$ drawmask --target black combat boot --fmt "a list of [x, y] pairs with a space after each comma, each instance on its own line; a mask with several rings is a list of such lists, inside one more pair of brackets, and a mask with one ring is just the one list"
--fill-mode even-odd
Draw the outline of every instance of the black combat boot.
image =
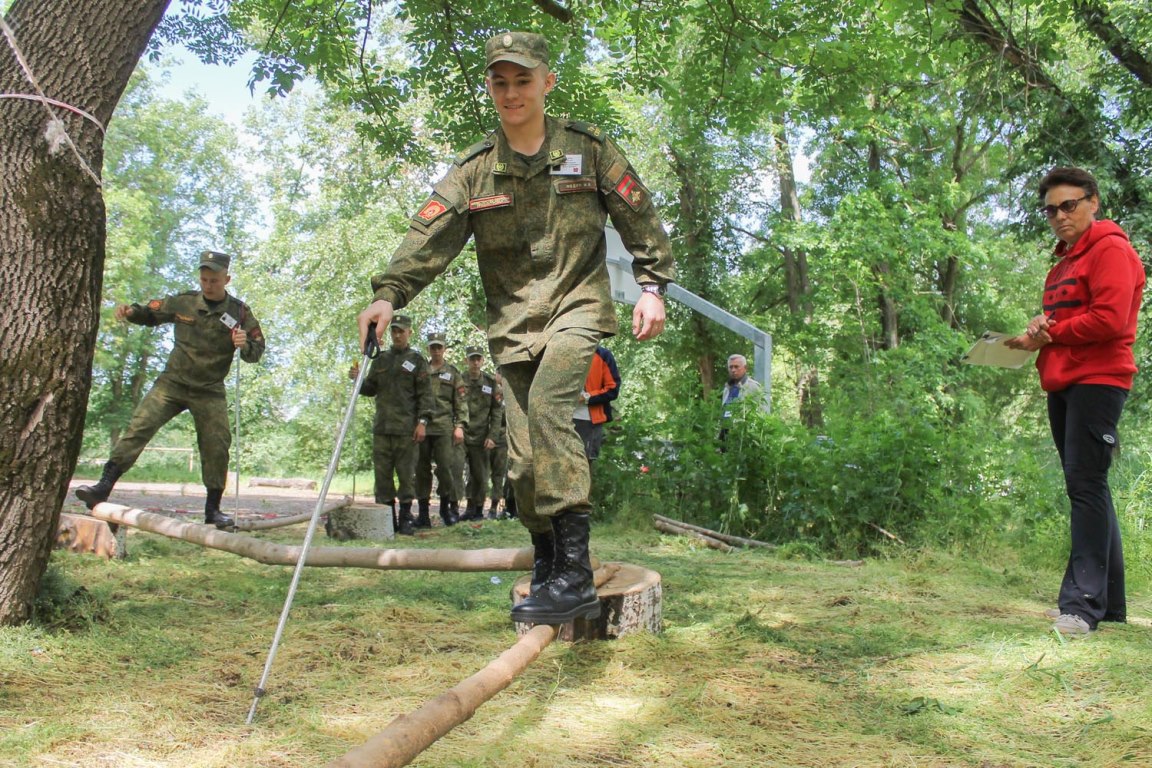
[[554, 534], [550, 531], [546, 533], [531, 533], [531, 540], [534, 547], [534, 561], [530, 584], [530, 596], [535, 595], [550, 576], [556, 556], [555, 547], [555, 539]]
[[397, 520], [396, 533], [408, 536], [414, 535], [413, 522], [411, 516], [412, 501], [400, 502], [398, 513], [396, 518]]
[[205, 524], [214, 524], [218, 530], [233, 530], [235, 526], [235, 522], [233, 518], [221, 511], [220, 506], [224, 490], [222, 489], [207, 489], [207, 496], [204, 509], [205, 519]]
[[459, 512], [459, 507], [458, 500], [449, 498], [449, 508], [453, 521], [458, 523], [461, 519]]
[[450, 526], [454, 525], [458, 522], [452, 513], [450, 501], [445, 495], [439, 498], [439, 513], [445, 526]]
[[90, 486], [86, 485], [77, 487], [74, 494], [91, 510], [97, 504], [106, 501], [117, 481], [123, 473], [119, 466], [113, 462], [109, 461], [104, 464], [101, 479], [95, 484]]
[[552, 518], [553, 533], [555, 540], [555, 556], [550, 575], [537, 591], [512, 609], [511, 617], [514, 622], [552, 625], [563, 624], [578, 618], [589, 620], [599, 618], [601, 609], [594, 584], [589, 552], [590, 521], [587, 513], [569, 512]]
[[518, 517], [516, 500], [514, 494], [510, 489], [505, 498], [505, 513], [509, 519], [517, 519]]
[[430, 528], [431, 524], [429, 515], [430, 507], [430, 499], [420, 499], [418, 502], [418, 513], [414, 528]]
[[482, 520], [483, 516], [482, 512], [476, 505], [469, 501], [467, 504], [465, 514], [459, 519], [464, 520]]

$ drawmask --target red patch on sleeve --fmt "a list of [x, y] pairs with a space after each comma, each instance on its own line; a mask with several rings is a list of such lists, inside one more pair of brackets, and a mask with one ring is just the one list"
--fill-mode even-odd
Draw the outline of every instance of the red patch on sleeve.
[[161, 309], [162, 305], [162, 300], [153, 300], [149, 301], [148, 306], [149, 310], [157, 311]]
[[636, 211], [644, 201], [644, 193], [643, 189], [635, 178], [631, 173], [626, 173], [617, 184], [614, 191], [623, 199]]
[[262, 332], [259, 326], [257, 326], [248, 334], [252, 339], [258, 342], [263, 340]]
[[446, 206], [433, 198], [429, 200], [415, 216], [426, 223], [430, 223], [443, 214], [448, 210]]

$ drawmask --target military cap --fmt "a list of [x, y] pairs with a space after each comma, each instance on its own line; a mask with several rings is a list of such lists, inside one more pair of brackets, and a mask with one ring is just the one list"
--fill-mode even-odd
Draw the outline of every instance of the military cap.
[[446, 335], [441, 332], [428, 333], [427, 342], [427, 346], [446, 346]]
[[467, 346], [466, 349], [466, 357], [470, 358], [476, 356], [483, 357], [485, 353], [483, 348], [479, 346]]
[[227, 254], [213, 251], [203, 251], [200, 256], [199, 267], [203, 268], [207, 267], [217, 272], [224, 272], [229, 269], [231, 257]]
[[412, 326], [411, 318], [406, 315], [394, 315], [390, 325], [393, 327], [397, 327], [406, 330], [411, 328]]
[[534, 33], [509, 31], [496, 35], [488, 40], [485, 48], [487, 69], [499, 61], [508, 61], [533, 70], [540, 65], [549, 66], [549, 55], [548, 42], [544, 36]]

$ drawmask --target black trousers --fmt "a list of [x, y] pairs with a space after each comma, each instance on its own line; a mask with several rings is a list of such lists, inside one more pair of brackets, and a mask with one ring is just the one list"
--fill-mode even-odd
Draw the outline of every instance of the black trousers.
[[1120, 531], [1108, 483], [1108, 472], [1119, 441], [1117, 426], [1128, 392], [1123, 389], [1107, 385], [1078, 384], [1061, 391], [1048, 393], [1048, 413], [1053, 438], [1060, 456], [1070, 505], [1070, 553], [1059, 596], [1060, 612], [1081, 616], [1093, 628], [1101, 621], [1124, 621], [1126, 617], [1124, 570]]

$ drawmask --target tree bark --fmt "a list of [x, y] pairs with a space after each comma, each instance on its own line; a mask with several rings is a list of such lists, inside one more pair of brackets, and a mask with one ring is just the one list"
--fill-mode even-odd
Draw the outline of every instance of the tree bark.
[[[105, 247], [105, 210], [100, 188], [68, 147], [53, 155], [44, 137], [49, 121], [44, 103], [8, 98], [0, 100], [0, 247], [0, 427], [0, 626], [25, 622], [50, 555], [61, 507], [79, 453], [97, 330]], [[5, 19], [44, 95], [89, 112], [105, 127], [169, 0], [15, 0]], [[98, 175], [102, 164], [103, 132], [94, 123], [70, 110], [50, 106], [88, 167]], [[5, 36], [0, 42], [0, 93], [36, 94]]]
[[1152, 87], [1152, 61], [1145, 57], [1134, 43], [1110, 20], [1107, 7], [1095, 0], [1074, 0], [1073, 6], [1077, 15], [1085, 26], [1103, 43], [1116, 60], [1132, 74], [1146, 87]]

